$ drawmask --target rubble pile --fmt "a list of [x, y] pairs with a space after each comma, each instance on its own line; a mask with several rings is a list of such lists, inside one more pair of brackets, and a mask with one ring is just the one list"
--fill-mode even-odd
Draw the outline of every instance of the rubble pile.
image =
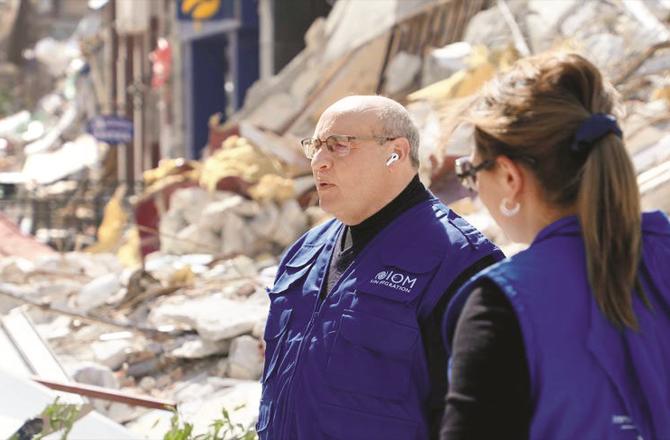
[[[146, 236], [158, 236], [159, 250], [164, 253], [179, 255], [195, 253], [202, 253], [225, 257], [239, 255], [256, 256], [266, 253], [277, 255], [313, 224], [297, 198], [314, 187], [311, 177], [292, 179], [282, 163], [275, 157], [262, 151], [244, 137], [232, 136], [223, 141], [223, 146], [202, 162], [185, 163], [181, 162], [164, 163], [156, 169], [145, 173], [147, 189], [142, 197], [143, 201], [135, 203], [139, 208], [136, 216], [140, 225], [144, 227]], [[151, 218], [144, 218], [140, 210], [148, 202], [154, 204]], [[155, 234], [146, 230], [157, 225]]]
[[[0, 182], [20, 182], [30, 194], [36, 212], [55, 212], [72, 223], [46, 224], [36, 215], [14, 219], [21, 229], [60, 249], [86, 248], [86, 252], [43, 252], [0, 259], [0, 315], [25, 303], [35, 325], [72, 378], [81, 382], [175, 401], [196, 427], [207, 427], [220, 409], [248, 405], [237, 413], [250, 424], [256, 416], [263, 359], [262, 339], [269, 302], [265, 288], [272, 284], [281, 252], [307, 229], [328, 217], [317, 206], [309, 164], [299, 150], [298, 138], [311, 135], [320, 113], [333, 101], [349, 94], [385, 93], [405, 103], [421, 129], [421, 179], [444, 201], [501, 245], [508, 255], [516, 252], [476, 199], [471, 199], [454, 178], [454, 158], [471, 152], [470, 130], [456, 125], [462, 105], [489, 79], [521, 57], [552, 49], [578, 50], [602, 68], [621, 92], [627, 116], [621, 121], [636, 170], [645, 209], [670, 209], [670, 7], [662, 0], [643, 2], [513, 0], [483, 1], [390, 0], [373, 2], [343, 0], [336, 2], [328, 19], [318, 19], [306, 35], [307, 48], [277, 75], [252, 86], [242, 110], [221, 126], [214, 117], [207, 156], [199, 161], [165, 157], [156, 169], [145, 171], [142, 189], [112, 188], [96, 207], [74, 202], [92, 193], [98, 194], [108, 149], [82, 132], [87, 92], [92, 94], [90, 81], [80, 84], [78, 55], [51, 60], [50, 67], [65, 72], [54, 93], [43, 98], [34, 111], [22, 111], [0, 120]], [[163, 434], [169, 426], [170, 413], [95, 401], [98, 411], [153, 439]], [[95, 213], [105, 205], [104, 218], [96, 232]], [[72, 232], [88, 228], [86, 240]]]
[[[196, 415], [208, 398], [235, 393], [255, 396], [263, 364], [263, 348], [261, 344], [269, 303], [265, 287], [271, 284], [276, 270], [277, 259], [268, 255], [254, 259], [244, 256], [221, 261], [205, 254], [179, 256], [154, 253], [146, 260], [144, 268], [125, 268], [114, 254], [72, 253], [39, 256], [33, 262], [16, 256], [0, 259], [0, 315], [28, 300], [40, 304], [41, 308], [30, 307], [29, 313], [38, 331], [47, 342], [69, 375], [77, 382], [177, 401], [186, 415]], [[134, 420], [141, 424], [147, 410], [96, 400], [95, 409], [110, 418], [131, 427]], [[184, 391], [203, 380], [211, 386], [196, 393]]]
[[472, 141], [468, 127], [457, 125], [459, 112], [470, 97], [498, 71], [503, 71], [519, 58], [549, 50], [569, 50], [579, 52], [598, 65], [621, 92], [625, 116], [621, 122], [627, 146], [635, 163], [644, 208], [670, 211], [670, 145], [667, 133], [670, 126], [670, 103], [667, 92], [670, 85], [670, 7], [661, 1], [612, 3], [597, 1], [584, 3], [576, 1], [548, 2], [540, 0], [517, 0], [498, 3], [494, 6], [475, 15], [466, 28], [463, 41], [432, 50], [425, 56], [421, 76], [424, 88], [407, 95], [409, 110], [420, 126], [423, 158], [421, 177], [443, 199], [512, 253], [520, 249], [509, 242], [477, 201], [459, 200], [468, 195], [454, 182], [453, 159], [471, 152]]
[[178, 190], [172, 195], [170, 208], [160, 221], [161, 251], [178, 255], [198, 252], [228, 256], [241, 254], [253, 256], [268, 252], [276, 254], [307, 230], [308, 223], [306, 215], [295, 199], [289, 199], [279, 203], [271, 200], [260, 203], [254, 200], [248, 200], [235, 193], [219, 191], [212, 193], [197, 187]]

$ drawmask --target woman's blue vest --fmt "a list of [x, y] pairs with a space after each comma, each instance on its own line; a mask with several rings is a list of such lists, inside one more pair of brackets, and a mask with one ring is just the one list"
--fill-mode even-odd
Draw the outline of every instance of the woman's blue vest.
[[444, 338], [450, 342], [461, 309], [474, 284], [484, 277], [496, 283], [507, 296], [517, 316], [523, 337], [529, 370], [533, 411], [530, 433], [531, 439], [670, 439], [670, 223], [665, 213], [644, 213], [642, 224], [643, 239], [640, 275], [644, 291], [652, 306], [648, 309], [635, 293], [632, 307], [639, 321], [639, 331], [619, 330], [609, 322], [596, 304], [587, 280], [585, 252], [580, 226], [576, 217], [563, 218], [542, 230], [529, 249], [484, 270], [460, 290], [451, 302], [447, 313]]
[[427, 438], [427, 427], [425, 409], [430, 388], [429, 375], [418, 321], [427, 316], [460, 273], [482, 258], [492, 254], [502, 259], [502, 253], [479, 232], [434, 198], [407, 210], [375, 236], [341, 277], [323, 301], [318, 300], [336, 241], [343, 227], [339, 221], [331, 221], [310, 231], [293, 245], [282, 260], [274, 286], [269, 291], [271, 307], [265, 331], [266, 359], [262, 380], [263, 389], [257, 428], [261, 439], [283, 440], [356, 439], [410, 440]]

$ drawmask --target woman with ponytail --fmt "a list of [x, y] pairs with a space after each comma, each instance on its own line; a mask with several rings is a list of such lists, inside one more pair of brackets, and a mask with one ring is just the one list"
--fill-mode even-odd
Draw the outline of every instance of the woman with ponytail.
[[460, 290], [449, 305], [445, 325], [450, 357], [450, 385], [441, 435], [443, 439], [505, 438], [560, 439], [670, 439], [670, 222], [663, 212], [641, 213], [635, 171], [625, 148], [619, 124], [616, 93], [594, 65], [577, 54], [551, 54], [519, 61], [514, 67], [488, 84], [470, 109], [467, 119], [474, 127], [475, 148], [471, 156], [457, 160], [457, 173], [463, 184], [477, 192], [494, 219], [512, 240], [531, 244], [528, 249], [481, 272]]

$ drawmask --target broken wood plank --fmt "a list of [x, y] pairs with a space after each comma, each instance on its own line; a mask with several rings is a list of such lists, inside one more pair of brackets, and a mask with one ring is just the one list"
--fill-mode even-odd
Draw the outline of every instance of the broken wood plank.
[[77, 394], [86, 397], [106, 400], [125, 404], [135, 406], [172, 411], [176, 410], [177, 404], [173, 401], [146, 396], [132, 394], [121, 391], [86, 384], [69, 382], [61, 382], [47, 379], [34, 375], [31, 379], [54, 390]]

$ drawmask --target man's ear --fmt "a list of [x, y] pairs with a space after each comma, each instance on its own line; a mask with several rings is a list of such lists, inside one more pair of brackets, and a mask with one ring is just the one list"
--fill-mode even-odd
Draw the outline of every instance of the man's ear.
[[410, 159], [411, 149], [408, 139], [404, 137], [400, 137], [391, 141], [393, 149], [392, 151], [398, 154], [400, 162], [401, 160], [402, 162], [405, 158]]
[[524, 188], [525, 182], [525, 175], [520, 166], [520, 165], [506, 156], [502, 155], [496, 157], [496, 162], [499, 169], [496, 174], [498, 183], [502, 191], [510, 201], [517, 201]]

